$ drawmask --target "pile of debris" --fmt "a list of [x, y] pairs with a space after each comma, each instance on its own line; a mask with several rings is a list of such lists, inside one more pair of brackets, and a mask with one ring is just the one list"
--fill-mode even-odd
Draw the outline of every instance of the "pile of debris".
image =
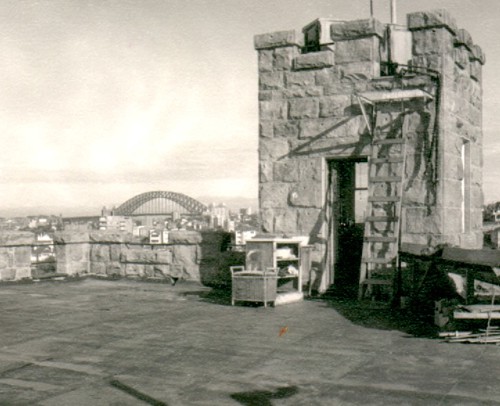
[[485, 329], [481, 329], [475, 333], [471, 331], [462, 332], [458, 331], [452, 332], [441, 332], [439, 336], [447, 342], [451, 342], [493, 344], [500, 344], [500, 330], [498, 326], [492, 326], [491, 324], [492, 320], [500, 320], [500, 305], [494, 305], [494, 295], [491, 304], [464, 305], [456, 307], [453, 313], [453, 317], [455, 320], [468, 321], [486, 320], [487, 324]]
[[471, 331], [465, 332], [443, 332], [439, 333], [440, 338], [444, 339], [445, 342], [454, 343], [470, 343], [489, 344], [493, 344], [500, 345], [500, 331], [497, 326], [488, 327], [490, 328], [479, 330], [478, 334]]

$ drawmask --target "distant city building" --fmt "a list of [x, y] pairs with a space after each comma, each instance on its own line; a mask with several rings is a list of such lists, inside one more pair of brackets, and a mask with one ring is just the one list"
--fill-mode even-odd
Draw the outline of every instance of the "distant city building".
[[251, 207], [247, 207], [249, 208], [240, 208], [240, 216], [243, 217], [250, 216], [252, 215], [252, 211]]
[[229, 214], [227, 206], [223, 203], [219, 204], [211, 203], [208, 207], [208, 211], [210, 215], [210, 228], [224, 228]]
[[149, 240], [150, 244], [167, 244], [169, 241], [169, 235], [168, 230], [156, 230], [152, 229], [154, 230], [150, 230], [149, 236]]
[[99, 218], [99, 230], [117, 231], [124, 232], [132, 233], [134, 226], [133, 221], [131, 218], [124, 216], [103, 216]]
[[240, 246], [245, 245], [247, 240], [252, 238], [256, 236], [257, 232], [257, 230], [256, 230], [250, 226], [242, 224], [237, 227], [237, 228], [234, 233], [234, 243], [236, 246]]

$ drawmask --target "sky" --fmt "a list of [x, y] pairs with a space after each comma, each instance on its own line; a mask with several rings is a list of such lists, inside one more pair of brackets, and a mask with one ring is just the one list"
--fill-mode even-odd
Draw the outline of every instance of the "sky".
[[[318, 17], [330, 17], [349, 20], [369, 17], [369, 0], [30, 0], [1, 0], [0, 5], [0, 50], [2, 54], [0, 106], [0, 215], [38, 213], [71, 215], [97, 213], [102, 206], [118, 205], [140, 193], [161, 190], [183, 193], [207, 203], [207, 199], [225, 200], [234, 197], [256, 200], [258, 191], [257, 149], [258, 145], [257, 54], [253, 46], [254, 34], [301, 28]], [[500, 200], [500, 142], [496, 129], [500, 127], [499, 101], [500, 73], [500, 7], [497, 0], [398, 0], [398, 22], [404, 22], [407, 12], [444, 8], [448, 9], [486, 53], [487, 62], [483, 70], [484, 190], [485, 202]], [[374, 0], [375, 18], [389, 22], [389, 0]]]

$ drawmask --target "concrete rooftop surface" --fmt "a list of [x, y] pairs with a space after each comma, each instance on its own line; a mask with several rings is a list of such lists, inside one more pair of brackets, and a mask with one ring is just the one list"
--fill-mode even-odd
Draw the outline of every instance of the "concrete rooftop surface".
[[0, 286], [0, 405], [76, 406], [81, 405], [276, 405], [467, 405], [500, 404], [500, 347], [492, 345], [450, 344], [435, 339], [412, 335], [403, 329], [392, 326], [388, 312], [374, 309], [355, 312], [355, 306], [326, 300], [306, 301], [274, 308], [248, 305], [229, 306], [230, 298], [196, 284], [180, 283], [175, 286], [133, 281], [106, 281], [88, 279], [72, 282], [45, 282], [30, 284], [4, 284]]

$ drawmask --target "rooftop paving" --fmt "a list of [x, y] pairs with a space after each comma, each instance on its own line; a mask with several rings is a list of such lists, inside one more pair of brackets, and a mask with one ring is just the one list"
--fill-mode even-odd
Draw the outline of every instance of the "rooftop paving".
[[275, 308], [249, 305], [230, 306], [230, 298], [197, 284], [180, 283], [175, 286], [134, 281], [107, 281], [88, 279], [75, 282], [47, 282], [28, 284], [0, 285], [0, 405], [76, 406], [81, 405], [275, 405], [483, 405], [500, 404], [500, 386], [497, 381], [500, 370], [500, 347], [491, 345], [448, 344], [432, 338], [415, 336], [391, 321], [391, 315], [377, 310], [358, 309], [351, 303], [323, 300], [308, 300]]

